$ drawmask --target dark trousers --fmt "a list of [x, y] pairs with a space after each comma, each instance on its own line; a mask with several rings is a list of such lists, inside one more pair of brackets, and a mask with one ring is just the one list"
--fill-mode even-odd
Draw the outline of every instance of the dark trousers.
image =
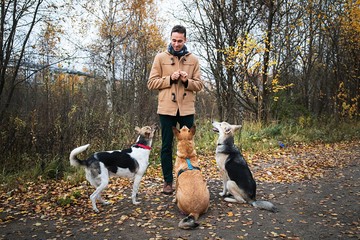
[[180, 116], [178, 112], [177, 116], [159, 115], [160, 120], [162, 140], [161, 159], [161, 163], [164, 181], [169, 183], [173, 181], [173, 156], [172, 152], [173, 144], [174, 137], [172, 127], [177, 125], [179, 122], [180, 128], [186, 125], [189, 129], [193, 126], [194, 122], [194, 115]]

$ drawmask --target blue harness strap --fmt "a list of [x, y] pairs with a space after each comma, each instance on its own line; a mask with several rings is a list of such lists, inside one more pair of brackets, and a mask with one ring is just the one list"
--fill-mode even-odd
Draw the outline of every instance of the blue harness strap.
[[187, 164], [188, 164], [188, 168], [189, 170], [193, 170], [193, 166], [192, 166], [189, 158], [186, 158]]
[[182, 169], [179, 171], [177, 176], [178, 176], [182, 173], [188, 170], [200, 170], [200, 168], [192, 166], [192, 165], [189, 158], [186, 158], [186, 161], [188, 165], [188, 168], [186, 169]]

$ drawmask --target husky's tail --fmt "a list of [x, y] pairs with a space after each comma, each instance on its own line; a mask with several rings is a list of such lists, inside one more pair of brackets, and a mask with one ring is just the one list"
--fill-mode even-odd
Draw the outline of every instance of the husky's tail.
[[277, 208], [272, 203], [268, 201], [263, 201], [259, 200], [261, 201], [256, 201], [250, 202], [251, 205], [257, 208], [263, 209], [273, 212], [277, 212]]
[[77, 158], [77, 155], [84, 151], [88, 148], [90, 144], [87, 144], [76, 148], [71, 151], [69, 159], [70, 161], [70, 165], [77, 167], [83, 165], [85, 165], [85, 161], [83, 161]]
[[180, 221], [178, 225], [179, 227], [179, 228], [183, 229], [188, 230], [194, 229], [199, 226], [199, 223], [195, 222], [195, 217], [190, 214], [191, 215], [189, 215]]

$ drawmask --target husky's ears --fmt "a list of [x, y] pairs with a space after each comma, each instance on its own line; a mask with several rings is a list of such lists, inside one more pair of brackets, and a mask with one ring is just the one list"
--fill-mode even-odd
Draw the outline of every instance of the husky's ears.
[[230, 127], [225, 127], [224, 130], [225, 134], [227, 134], [231, 133], [232, 128]]
[[231, 133], [232, 129], [234, 132], [236, 131], [242, 127], [242, 125], [232, 125], [225, 127], [224, 132], [227, 134]]
[[241, 129], [242, 125], [232, 125], [232, 126], [234, 130], [235, 131], [239, 129]]

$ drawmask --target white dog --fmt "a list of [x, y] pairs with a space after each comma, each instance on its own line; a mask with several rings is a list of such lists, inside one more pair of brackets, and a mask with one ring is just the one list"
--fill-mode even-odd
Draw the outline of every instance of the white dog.
[[140, 202], [136, 201], [137, 192], [142, 178], [147, 169], [149, 162], [149, 158], [153, 137], [157, 127], [155, 124], [151, 126], [146, 126], [141, 128], [137, 127], [135, 129], [139, 135], [138, 136], [135, 144], [128, 149], [111, 151], [97, 152], [92, 155], [86, 160], [81, 160], [77, 158], [77, 155], [86, 150], [89, 146], [89, 144], [76, 148], [71, 151], [69, 159], [72, 166], [81, 166], [85, 168], [86, 178], [96, 189], [91, 195], [90, 197], [94, 211], [99, 212], [99, 211], [96, 205], [96, 200], [98, 200], [105, 205], [109, 203], [101, 198], [101, 193], [108, 185], [110, 176], [116, 176], [130, 178], [134, 178], [132, 193], [132, 200], [133, 204], [139, 204]]

